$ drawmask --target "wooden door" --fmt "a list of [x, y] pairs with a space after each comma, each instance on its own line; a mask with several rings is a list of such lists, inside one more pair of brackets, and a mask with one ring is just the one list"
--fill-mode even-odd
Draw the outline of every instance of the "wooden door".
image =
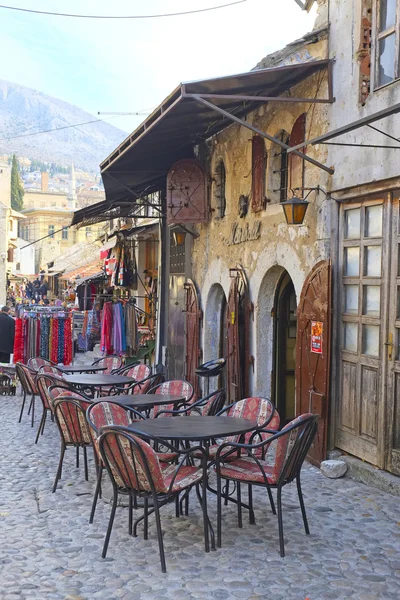
[[297, 414], [308, 412], [319, 415], [317, 436], [309, 453], [309, 460], [317, 465], [326, 458], [329, 391], [330, 349], [331, 317], [331, 266], [329, 261], [322, 261], [316, 265], [308, 276], [303, 286], [298, 307], [297, 320], [296, 384], [296, 410]]
[[384, 441], [387, 434], [385, 430], [385, 416], [386, 408], [385, 381], [387, 366], [387, 328], [388, 308], [387, 304], [390, 256], [390, 203], [381, 197], [356, 204], [341, 205], [340, 221], [339, 284], [341, 317], [340, 322], [340, 386], [338, 396], [338, 409], [336, 429], [336, 446], [377, 466], [384, 467], [385, 460]]
[[201, 362], [200, 335], [200, 331], [202, 319], [202, 312], [200, 309], [198, 296], [196, 287], [193, 281], [188, 279], [184, 286], [186, 295], [185, 300], [186, 323], [185, 330], [185, 377], [193, 386], [196, 396], [199, 397], [199, 379], [194, 371]]
[[230, 269], [231, 281], [230, 291], [228, 296], [226, 325], [227, 347], [226, 383], [228, 402], [231, 403], [244, 398], [248, 396], [250, 359], [249, 350], [249, 319], [251, 314], [247, 279], [243, 268], [239, 266], [234, 269]]

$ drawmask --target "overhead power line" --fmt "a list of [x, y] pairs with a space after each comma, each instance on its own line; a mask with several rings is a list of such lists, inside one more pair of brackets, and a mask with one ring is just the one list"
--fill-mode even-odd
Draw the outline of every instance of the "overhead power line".
[[[117, 118], [122, 115], [114, 115], [116, 116], [111, 116], [107, 118], [100, 119], [96, 119], [89, 121], [68, 125], [46, 130], [43, 130], [15, 135], [5, 137], [0, 139], [0, 141], [7, 141], [19, 138], [34, 136], [36, 135], [53, 132], [81, 126], [110, 120], [114, 118]], [[128, 113], [131, 115], [144, 115], [145, 113], [136, 112], [138, 113]]]
[[96, 19], [143, 19], [160, 18], [180, 16], [195, 14], [217, 10], [229, 7], [247, 2], [249, 0], [237, 0], [225, 4], [206, 8], [180, 12], [159, 14], [141, 15], [88, 15], [78, 14], [60, 13], [47, 11], [43, 11], [12, 6], [0, 5], [0, 9], [5, 9], [29, 13], [52, 16], [75, 18]]

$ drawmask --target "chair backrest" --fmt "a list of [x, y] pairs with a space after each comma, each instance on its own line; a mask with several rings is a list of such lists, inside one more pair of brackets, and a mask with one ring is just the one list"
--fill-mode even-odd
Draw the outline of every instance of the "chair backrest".
[[[279, 415], [270, 399], [259, 397], [250, 397], [236, 402], [227, 412], [228, 416], [253, 420], [256, 420], [259, 426], [263, 425], [268, 426], [268, 429], [276, 431], [279, 429], [280, 421]], [[272, 435], [261, 431], [254, 443], [263, 439], [266, 439]], [[250, 439], [254, 432], [247, 432], [244, 437], [244, 443], [249, 443]], [[243, 436], [231, 436], [228, 441], [238, 441]]]
[[306, 413], [299, 416], [287, 424], [275, 437], [277, 438], [276, 443], [275, 459], [273, 469], [273, 474], [274, 480], [286, 483], [291, 482], [298, 475], [316, 434], [317, 428], [318, 415], [314, 415], [310, 413]]
[[215, 416], [223, 407], [225, 403], [226, 397], [226, 392], [223, 388], [210, 394], [206, 397], [204, 399], [206, 402], [199, 407], [201, 412], [201, 416]]
[[149, 393], [150, 389], [164, 382], [164, 376], [160, 374], [153, 374], [142, 380], [137, 381], [133, 388], [133, 394], [145, 394]]
[[50, 376], [47, 374], [39, 373], [36, 378], [36, 382], [39, 394], [44, 408], [51, 410], [53, 413], [53, 398], [49, 390], [53, 386], [57, 383], [56, 375]]
[[152, 447], [142, 439], [116, 427], [111, 426], [103, 429], [99, 439], [99, 447], [102, 458], [111, 479], [116, 486], [126, 489], [132, 489], [138, 492], [149, 492], [166, 494], [168, 490], [156, 453]]
[[66, 445], [89, 445], [93, 442], [86, 418], [86, 409], [90, 406], [90, 402], [86, 400], [82, 400], [74, 399], [70, 397], [60, 396], [54, 403], [54, 413], [56, 422], [62, 439]]
[[[195, 399], [193, 386], [189, 382], [182, 380], [170, 380], [162, 383], [150, 389], [148, 393], [168, 395], [169, 394], [183, 396], [185, 404], [193, 403]], [[154, 417], [161, 411], [167, 410], [170, 411], [178, 408], [172, 404], [167, 405], [154, 406]]]
[[105, 357], [93, 361], [92, 366], [104, 366], [105, 368], [104, 374], [111, 374], [112, 371], [119, 369], [122, 365], [122, 358], [114, 355], [109, 356]]
[[35, 379], [36, 377], [36, 372], [27, 366], [22, 363], [16, 363], [16, 373], [20, 381], [22, 386], [25, 393], [29, 394], [33, 394], [37, 395], [39, 393], [37, 387]]
[[88, 400], [84, 396], [75, 390], [70, 388], [62, 382], [58, 383], [54, 383], [49, 389], [49, 394], [53, 402], [60, 397], [68, 397], [79, 400]]
[[43, 373], [56, 375], [60, 377], [63, 377], [63, 372], [55, 366], [53, 365], [41, 365], [39, 369], [38, 373], [41, 374]]
[[27, 365], [29, 367], [37, 372], [39, 371], [40, 367], [47, 365], [51, 365], [54, 364], [50, 361], [46, 359], [39, 357], [33, 357], [28, 360]]
[[151, 369], [148, 365], [144, 364], [138, 364], [133, 366], [126, 371], [124, 370], [122, 374], [126, 375], [126, 376], [134, 378], [136, 381], [140, 381], [147, 378], [151, 375]]

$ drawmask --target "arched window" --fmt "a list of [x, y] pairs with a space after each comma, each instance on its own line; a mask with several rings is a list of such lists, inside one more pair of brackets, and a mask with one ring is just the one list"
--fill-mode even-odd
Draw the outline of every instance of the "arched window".
[[[300, 156], [291, 153], [288, 163], [289, 175], [289, 180], [288, 185], [291, 190], [297, 190], [297, 195], [304, 187], [304, 159]], [[306, 134], [306, 114], [304, 113], [298, 117], [293, 126], [290, 137], [290, 146], [295, 146], [304, 142]], [[300, 151], [305, 153], [305, 147]]]
[[221, 159], [217, 162], [214, 179], [214, 191], [216, 209], [217, 217], [222, 219], [225, 215], [226, 209], [226, 172], [223, 160]]

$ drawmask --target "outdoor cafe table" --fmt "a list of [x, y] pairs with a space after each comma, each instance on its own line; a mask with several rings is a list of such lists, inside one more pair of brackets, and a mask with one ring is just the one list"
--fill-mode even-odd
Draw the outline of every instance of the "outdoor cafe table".
[[120, 375], [106, 374], [73, 374], [69, 375], [65, 375], [64, 380], [69, 384], [77, 387], [83, 389], [91, 388], [96, 389], [104, 387], [110, 387], [121, 386], [134, 383], [136, 380], [130, 377]]
[[100, 372], [106, 370], [106, 367], [102, 366], [92, 365], [73, 365], [67, 366], [61, 365], [57, 365], [57, 369], [61, 371], [66, 374], [83, 374]]
[[[208, 462], [208, 451], [210, 440], [217, 438], [223, 438], [231, 436], [244, 434], [250, 431], [256, 430], [259, 426], [258, 422], [254, 420], [231, 417], [217, 416], [185, 416], [176, 418], [164, 417], [133, 422], [128, 428], [134, 433], [144, 437], [149, 436], [161, 440], [190, 442], [191, 441], [200, 442], [206, 452], [206, 459]], [[213, 551], [215, 548], [215, 543], [214, 532], [210, 522], [209, 524]], [[206, 503], [206, 490], [207, 482], [205, 481], [203, 485], [203, 494], [204, 500]]]
[[116, 396], [105, 396], [95, 399], [95, 402], [102, 402], [113, 401], [124, 406], [132, 407], [141, 410], [145, 410], [153, 408], [155, 406], [170, 405], [174, 405], [185, 402], [186, 398], [183, 396], [167, 394], [124, 394]]

